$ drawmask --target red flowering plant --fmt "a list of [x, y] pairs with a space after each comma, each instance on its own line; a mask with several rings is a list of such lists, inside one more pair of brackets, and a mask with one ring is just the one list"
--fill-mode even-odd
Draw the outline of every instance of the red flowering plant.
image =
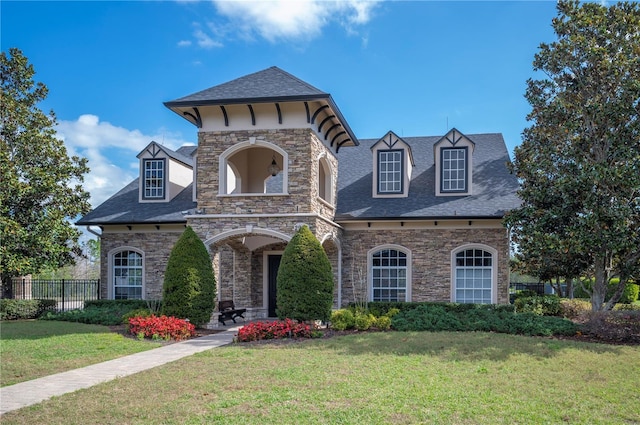
[[129, 325], [130, 333], [141, 339], [145, 338], [169, 340], [173, 339], [178, 341], [190, 338], [195, 335], [195, 326], [187, 320], [180, 319], [173, 317], [151, 315], [148, 317], [142, 317], [138, 316], [129, 319]]
[[312, 337], [312, 326], [302, 323], [298, 323], [290, 319], [286, 319], [281, 321], [259, 322], [253, 322], [240, 328], [237, 335], [237, 342], [246, 342], [267, 339], [298, 338], [308, 338]]

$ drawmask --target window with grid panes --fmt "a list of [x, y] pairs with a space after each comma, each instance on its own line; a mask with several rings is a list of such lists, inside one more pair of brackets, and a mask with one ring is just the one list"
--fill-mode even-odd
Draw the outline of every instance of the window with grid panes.
[[389, 193], [402, 193], [403, 188], [402, 183], [403, 166], [402, 161], [402, 150], [387, 150], [385, 151], [378, 151], [378, 193], [382, 194]]
[[165, 195], [165, 159], [146, 159], [144, 162], [144, 199], [164, 199]]
[[407, 255], [400, 251], [392, 249], [384, 249], [377, 252], [372, 255], [372, 268], [371, 272], [372, 278], [372, 301], [406, 301], [407, 295]]
[[138, 252], [127, 250], [116, 252], [113, 256], [113, 268], [112, 272], [113, 280], [113, 291], [114, 299], [142, 299], [142, 286], [143, 272], [142, 255]]
[[441, 191], [446, 192], [467, 192], [467, 147], [464, 148], [443, 148], [441, 151], [441, 168], [442, 172], [441, 181]]
[[474, 303], [487, 304], [492, 302], [493, 264], [493, 257], [491, 253], [480, 249], [466, 249], [457, 253], [455, 257], [455, 302], [462, 303]]

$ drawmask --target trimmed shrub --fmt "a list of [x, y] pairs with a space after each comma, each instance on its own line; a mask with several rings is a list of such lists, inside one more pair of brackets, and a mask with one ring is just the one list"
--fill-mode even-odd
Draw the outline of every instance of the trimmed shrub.
[[370, 329], [376, 322], [376, 318], [372, 314], [364, 313], [357, 313], [355, 316], [355, 329], [362, 331]]
[[39, 317], [47, 311], [54, 311], [57, 306], [57, 302], [55, 300], [45, 299], [33, 299], [29, 300], [15, 299], [0, 299], [0, 320], [11, 320], [34, 319]]
[[331, 309], [333, 301], [333, 276], [330, 262], [320, 243], [306, 225], [302, 225], [288, 244], [283, 253], [277, 277], [277, 304], [276, 313], [280, 319], [288, 318], [300, 321], [320, 320], [325, 322], [331, 319]]
[[637, 302], [632, 304], [630, 303], [625, 304], [621, 303], [616, 304], [613, 309], [615, 311], [635, 311], [640, 310], [640, 303]]
[[560, 304], [560, 298], [556, 295], [546, 294], [548, 295], [539, 295], [515, 298], [514, 304], [516, 312], [521, 313], [528, 312], [533, 313], [538, 315], [553, 316], [559, 315], [561, 309]]
[[128, 325], [129, 323], [129, 319], [136, 317], [149, 317], [153, 314], [152, 313], [149, 309], [145, 308], [140, 308], [142, 309], [136, 309], [124, 314], [122, 317], [122, 323]]
[[560, 299], [560, 316], [570, 319], [574, 319], [583, 314], [588, 312], [592, 309], [590, 300], [580, 299]]
[[587, 334], [597, 337], [599, 339], [611, 342], [624, 343], [640, 343], [640, 311], [608, 311], [592, 312], [588, 314], [588, 320], [582, 327], [582, 331]]
[[353, 328], [355, 325], [355, 319], [354, 315], [352, 311], [348, 309], [341, 309], [333, 312], [331, 316], [331, 328], [340, 331]]
[[47, 312], [39, 318], [43, 320], [52, 320], [76, 322], [90, 324], [97, 324], [109, 326], [122, 324], [123, 316], [129, 312], [137, 309], [137, 303], [110, 302], [111, 303], [100, 303], [97, 305], [90, 305], [82, 310], [74, 310], [56, 313], [54, 312]]
[[463, 309], [454, 305], [450, 309], [438, 304], [425, 304], [414, 309], [407, 311], [402, 311], [392, 318], [392, 328], [402, 331], [482, 331], [514, 334], [547, 336], [554, 335], [574, 335], [579, 328], [569, 320], [557, 317], [547, 316], [540, 316], [533, 313], [516, 313], [502, 306], [469, 304], [475, 307]]
[[130, 311], [134, 309], [145, 308], [147, 307], [147, 301], [139, 299], [116, 300], [104, 299], [94, 300], [84, 301], [84, 308], [121, 308], [125, 310]]
[[380, 316], [375, 320], [375, 324], [374, 325], [377, 329], [385, 331], [390, 329], [391, 325], [391, 318], [388, 316]]
[[640, 285], [631, 283], [627, 285], [618, 303], [627, 304], [631, 304], [638, 300], [640, 289]]
[[198, 237], [191, 227], [187, 227], [171, 251], [167, 264], [163, 287], [163, 298], [161, 310], [163, 315], [189, 319], [196, 326], [201, 326], [210, 321], [214, 307], [216, 284], [213, 272], [211, 259], [204, 244]]

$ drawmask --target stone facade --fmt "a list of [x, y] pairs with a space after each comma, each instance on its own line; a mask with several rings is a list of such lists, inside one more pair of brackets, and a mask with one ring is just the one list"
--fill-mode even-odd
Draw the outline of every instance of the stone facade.
[[109, 298], [109, 287], [112, 283], [113, 278], [110, 270], [113, 253], [131, 248], [142, 254], [144, 267], [143, 286], [143, 299], [162, 299], [162, 288], [167, 261], [172, 249], [184, 230], [185, 225], [175, 225], [173, 226], [163, 226], [161, 230], [144, 228], [140, 232], [134, 228], [130, 231], [105, 227], [101, 239], [101, 282], [108, 282], [100, 287], [100, 298]]
[[[307, 225], [323, 245], [332, 265], [334, 274], [334, 308], [370, 297], [369, 253], [376, 248], [393, 245], [410, 254], [410, 301], [434, 301], [447, 302], [452, 300], [452, 252], [468, 245], [488, 247], [497, 253], [494, 260], [497, 273], [497, 303], [508, 303], [508, 236], [499, 219], [473, 224], [464, 220], [450, 220], [447, 226], [415, 222], [406, 227], [401, 221], [388, 221], [383, 224], [359, 223], [334, 223], [338, 165], [336, 155], [310, 129], [287, 129], [283, 130], [254, 130], [227, 132], [203, 132], [199, 134], [197, 173], [198, 213], [186, 216], [186, 224], [191, 226], [210, 249], [218, 290], [217, 300], [232, 299], [237, 306], [248, 309], [247, 319], [269, 317], [268, 285], [266, 259], [269, 254], [280, 255], [299, 225]], [[269, 145], [278, 147], [287, 153], [288, 191], [284, 194], [219, 194], [219, 168], [221, 155], [238, 144], [250, 140], [262, 147]], [[102, 238], [102, 277], [109, 276], [110, 254], [129, 247], [144, 254], [144, 298], [161, 298], [165, 265], [171, 250], [184, 228], [183, 224], [161, 230], [148, 226], [143, 229], [105, 229]], [[320, 198], [320, 160], [324, 161], [331, 173], [329, 190]], [[254, 247], [247, 243], [248, 238], [258, 238], [261, 242]], [[107, 285], [103, 285], [101, 297], [109, 297]]]
[[492, 228], [437, 229], [431, 228], [399, 230], [388, 229], [384, 231], [376, 230], [361, 230], [345, 231], [343, 238], [343, 262], [342, 301], [343, 305], [365, 297], [368, 284], [368, 253], [375, 248], [391, 244], [400, 246], [411, 253], [411, 301], [427, 301], [448, 302], [452, 301], [451, 252], [467, 245], [478, 245], [487, 246], [497, 251], [497, 303], [508, 303], [509, 270], [508, 266], [509, 250], [509, 243], [506, 229], [500, 227]]

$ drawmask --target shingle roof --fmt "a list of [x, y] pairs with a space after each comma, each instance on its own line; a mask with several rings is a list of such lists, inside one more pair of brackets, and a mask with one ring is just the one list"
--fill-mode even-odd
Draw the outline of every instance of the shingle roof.
[[120, 224], [139, 224], [176, 223], [187, 222], [182, 213], [189, 210], [192, 214], [197, 205], [192, 199], [193, 193], [192, 185], [188, 186], [169, 202], [145, 203], [139, 203], [139, 179], [137, 178], [124, 188], [86, 215], [76, 224], [81, 225]]
[[428, 218], [432, 219], [455, 218], [477, 218], [502, 217], [505, 212], [520, 205], [520, 201], [516, 194], [518, 183], [516, 177], [509, 172], [506, 165], [510, 160], [503, 138], [501, 134], [477, 134], [465, 135], [476, 144], [473, 154], [473, 180], [472, 195], [465, 196], [443, 197], [435, 197], [435, 184], [434, 144], [440, 140], [442, 136], [428, 137], [407, 137], [403, 138], [411, 147], [415, 162], [409, 189], [409, 196], [405, 198], [372, 198], [373, 175], [372, 168], [373, 155], [370, 148], [378, 139], [360, 140], [360, 146], [341, 149], [339, 157], [338, 188], [338, 203], [335, 221], [354, 220], [402, 218], [409, 219]]
[[139, 158], [152, 144], [156, 146], [164, 152], [171, 158], [188, 166], [193, 167], [193, 154], [197, 148], [197, 146], [183, 146], [175, 151], [154, 141], [153, 141], [144, 149], [138, 155]]
[[264, 70], [241, 77], [236, 79], [189, 95], [169, 102], [165, 102], [166, 107], [189, 106], [200, 106], [210, 104], [229, 104], [238, 103], [276, 101], [282, 102], [287, 101], [319, 99], [328, 99], [331, 95], [320, 90], [277, 67], [273, 66]]

